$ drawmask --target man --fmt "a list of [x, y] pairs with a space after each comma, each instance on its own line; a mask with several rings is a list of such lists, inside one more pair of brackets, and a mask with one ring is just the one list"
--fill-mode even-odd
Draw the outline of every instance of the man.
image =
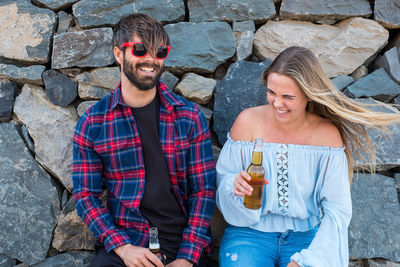
[[[160, 22], [144, 14], [132, 14], [121, 19], [115, 28], [113, 37], [114, 55], [121, 69], [121, 81], [115, 90], [86, 111], [77, 124], [73, 138], [74, 150], [73, 172], [74, 194], [78, 214], [93, 232], [98, 240], [96, 244], [96, 256], [90, 266], [162, 266], [161, 262], [148, 248], [149, 228], [154, 226], [158, 228], [161, 249], [166, 257], [167, 266], [198, 266], [203, 251], [209, 251], [211, 242], [209, 224], [215, 204], [215, 167], [211, 147], [210, 133], [204, 116], [195, 105], [171, 92], [159, 79], [163, 70], [163, 63], [168, 54], [170, 41], [168, 35]], [[100, 199], [103, 192], [103, 185], [107, 190], [107, 205], [103, 206]]]

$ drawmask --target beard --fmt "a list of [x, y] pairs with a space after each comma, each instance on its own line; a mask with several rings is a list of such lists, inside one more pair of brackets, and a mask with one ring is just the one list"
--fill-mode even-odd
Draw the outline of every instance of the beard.
[[[124, 56], [123, 63], [123, 71], [125, 75], [132, 84], [140, 90], [144, 91], [149, 90], [155, 87], [164, 70], [164, 66], [160, 66], [154, 63], [153, 64], [147, 63], [139, 63], [134, 66], [133, 67], [132, 63], [127, 61], [125, 57]], [[155, 76], [147, 76], [139, 77], [139, 76], [138, 72], [140, 67], [145, 67], [154, 68]]]

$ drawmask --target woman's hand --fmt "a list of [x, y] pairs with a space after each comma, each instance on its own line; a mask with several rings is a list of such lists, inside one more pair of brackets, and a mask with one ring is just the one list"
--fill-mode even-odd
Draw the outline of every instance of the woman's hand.
[[300, 267], [295, 261], [291, 261], [287, 266], [288, 267]]
[[251, 195], [253, 190], [253, 189], [248, 183], [251, 179], [250, 175], [248, 175], [248, 173], [244, 171], [242, 171], [236, 175], [233, 183], [234, 189], [234, 194], [238, 196]]

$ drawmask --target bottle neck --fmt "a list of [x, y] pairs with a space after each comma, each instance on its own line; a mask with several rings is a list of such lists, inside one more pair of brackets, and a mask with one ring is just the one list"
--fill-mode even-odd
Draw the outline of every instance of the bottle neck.
[[254, 147], [252, 155], [252, 164], [255, 165], [261, 165], [262, 163], [263, 144], [263, 139], [261, 138], [256, 138], [255, 141]]

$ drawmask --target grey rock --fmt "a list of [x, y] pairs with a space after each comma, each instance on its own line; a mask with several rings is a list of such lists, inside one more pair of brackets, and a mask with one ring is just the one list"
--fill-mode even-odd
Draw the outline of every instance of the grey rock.
[[274, 4], [272, 0], [250, 0], [246, 1], [238, 0], [190, 0], [188, 3], [188, 7], [190, 11], [190, 22], [215, 21], [228, 21], [226, 22], [253, 20], [257, 23], [262, 23], [275, 16], [276, 13]]
[[397, 47], [394, 47], [389, 50], [385, 52], [383, 56], [379, 58], [380, 59], [375, 62], [375, 68], [379, 68], [383, 67], [392, 79], [398, 84], [400, 84], [400, 69], [399, 56], [398, 52]]
[[213, 113], [214, 123], [213, 129], [218, 136], [218, 139], [221, 145], [225, 144], [227, 134], [237, 116], [243, 109], [268, 103], [267, 102], [265, 86], [261, 81], [261, 77], [262, 73], [269, 64], [273, 61], [269, 60], [258, 63], [250, 62], [241, 60], [230, 65], [227, 73], [223, 79], [217, 83], [215, 92], [214, 115]]
[[30, 136], [33, 138], [35, 146], [35, 159], [58, 179], [70, 193], [72, 191], [72, 138], [75, 126], [78, 120], [75, 107], [71, 106], [65, 108], [53, 104], [49, 99], [44, 89], [40, 87], [31, 85], [24, 85], [21, 92], [16, 98], [14, 106], [14, 112], [20, 122], [25, 124], [28, 129]]
[[375, 0], [374, 11], [374, 19], [380, 23], [386, 28], [391, 29], [396, 29], [400, 28], [400, 0]]
[[[221, 153], [221, 148], [217, 147], [219, 146], [212, 145], [212, 149], [215, 162], [217, 162], [217, 161], [219, 157], [220, 151]], [[214, 233], [214, 231], [212, 232]], [[214, 234], [212, 235], [214, 236]]]
[[111, 90], [101, 87], [89, 85], [82, 83], [81, 82], [78, 86], [78, 93], [80, 98], [86, 100], [98, 100], [109, 94]]
[[248, 20], [250, 21], [242, 21], [238, 22], [234, 21], [232, 27], [234, 32], [241, 32], [250, 31], [254, 32], [255, 30], [255, 25], [253, 20]]
[[400, 263], [396, 263], [385, 260], [377, 259], [368, 259], [368, 267], [400, 267]]
[[337, 89], [341, 91], [349, 85], [354, 81], [354, 78], [350, 76], [342, 75], [340, 75], [336, 77], [331, 79], [332, 83], [335, 85], [336, 89]]
[[92, 71], [82, 73], [77, 76], [76, 77], [76, 81], [77, 81], [81, 84], [89, 85], [97, 87], [100, 87], [112, 90], [115, 89], [120, 81], [121, 73], [119, 67], [107, 67], [103, 68], [99, 68], [91, 70]]
[[211, 116], [212, 118], [213, 111], [203, 106], [199, 105], [195, 103], [200, 109], [204, 115], [205, 117], [208, 122], [208, 124], [210, 124]]
[[79, 117], [82, 116], [85, 111], [96, 103], [98, 102], [96, 101], [84, 101], [80, 103], [77, 108], [77, 112]]
[[398, 190], [400, 190], [400, 173], [395, 173], [394, 176], [396, 188]]
[[0, 79], [6, 79], [14, 81], [22, 84], [27, 83], [37, 85], [43, 85], [42, 75], [46, 68], [45, 66], [39, 65], [34, 65], [27, 67], [19, 67], [14, 65], [8, 64], [1, 64], [0, 62]]
[[368, 18], [372, 13], [372, 11], [368, 0], [339, 0], [333, 1], [327, 0], [315, 1], [299, 0], [293, 1], [287, 0], [283, 0], [280, 9], [280, 18], [283, 20], [295, 20], [310, 21], [314, 22], [320, 20], [329, 20], [338, 21], [353, 17], [363, 17]]
[[224, 22], [205, 22], [197, 23], [181, 22], [179, 23], [166, 25], [165, 28], [169, 35], [173, 48], [169, 54], [168, 58], [164, 62], [167, 70], [171, 69], [174, 72], [185, 72], [210, 73], [214, 72], [217, 66], [225, 62], [233, 56], [236, 48], [234, 35], [228, 23]]
[[393, 82], [389, 76], [383, 68], [379, 68], [381, 69], [376, 70], [370, 74], [360, 79], [349, 86], [345, 89], [345, 93], [353, 97], [371, 97], [377, 100], [385, 102], [389, 102], [395, 97], [400, 94], [400, 86]]
[[201, 105], [205, 105], [209, 103], [215, 88], [217, 82], [213, 79], [203, 77], [194, 73], [188, 73], [183, 76], [181, 81], [175, 88], [175, 92], [176, 92], [183, 96], [187, 99]]
[[68, 106], [76, 98], [78, 94], [77, 89], [77, 83], [68, 77], [57, 71], [52, 69], [43, 72], [43, 79], [45, 86], [46, 91], [49, 98], [52, 103], [64, 107]]
[[82, 28], [90, 28], [102, 26], [112, 26], [116, 24], [122, 16], [133, 13], [134, 12], [132, 0], [99, 0], [95, 1], [91, 0], [82, 0], [72, 6], [72, 11], [73, 9], [73, 14]]
[[52, 62], [52, 68], [55, 69], [75, 67], [100, 67], [109, 65], [114, 62], [114, 58], [112, 46], [112, 28], [98, 28], [96, 29], [91, 29], [82, 31], [62, 33], [54, 36]]
[[52, 183], [51, 178], [32, 157], [18, 133], [16, 126], [2, 122], [0, 126], [0, 212], [0, 253], [19, 260], [28, 264], [34, 264], [45, 259], [49, 248], [60, 207], [57, 192]]
[[396, 262], [400, 261], [400, 233], [397, 226], [400, 225], [400, 207], [393, 179], [382, 175], [360, 174], [354, 180], [351, 188], [353, 208], [353, 215], [349, 229], [349, 254], [350, 258], [384, 258]]
[[185, 15], [185, 10], [184, 1], [180, 0], [154, 0], [150, 1], [146, 0], [137, 0], [133, 2], [133, 13], [144, 13], [153, 17], [164, 23], [168, 23], [175, 22], [184, 21]]
[[94, 252], [82, 251], [73, 251], [64, 253], [48, 258], [44, 261], [37, 264], [30, 266], [33, 267], [66, 267], [64, 266], [73, 267], [86, 267], [90, 265], [90, 261], [94, 258], [95, 254]]
[[252, 53], [254, 35], [254, 31], [245, 31], [243, 32], [234, 32], [234, 33], [236, 40], [236, 47], [237, 45], [236, 51], [235, 60], [240, 60], [247, 59]]
[[166, 84], [167, 87], [172, 91], [173, 91], [175, 87], [179, 80], [180, 79], [171, 73], [167, 71], [165, 71], [161, 76], [161, 81]]
[[365, 267], [364, 264], [363, 260], [361, 259], [357, 260], [350, 260], [349, 262], [349, 266], [347, 267]]
[[50, 43], [54, 33], [56, 22], [56, 15], [53, 11], [35, 6], [28, 0], [2, 0], [0, 7], [0, 30], [1, 34], [0, 51], [0, 56], [7, 59], [30, 63], [43, 64], [49, 62]]
[[58, 34], [67, 32], [68, 29], [71, 24], [73, 18], [71, 17], [73, 16], [63, 11], [59, 11], [61, 12], [58, 12], [58, 26], [57, 31], [56, 33]]
[[57, 225], [54, 232], [54, 236], [52, 244], [54, 248], [61, 252], [72, 250], [94, 250], [94, 244], [96, 240], [93, 236], [93, 234], [89, 228], [84, 224], [82, 220], [77, 214], [76, 209], [66, 214], [61, 214], [58, 219]]
[[74, 3], [80, 1], [78, 0], [32, 0], [32, 3], [51, 9], [55, 11], [61, 10], [64, 9], [71, 7]]
[[23, 139], [29, 150], [34, 154], [35, 152], [34, 144], [32, 139], [29, 134], [29, 132], [25, 125], [22, 125], [21, 128], [21, 136]]
[[15, 83], [8, 80], [1, 80], [0, 78], [0, 121], [7, 121], [11, 119], [12, 112], [15, 98], [18, 89]]
[[16, 260], [9, 257], [5, 255], [0, 255], [0, 267], [12, 267], [16, 265]]

